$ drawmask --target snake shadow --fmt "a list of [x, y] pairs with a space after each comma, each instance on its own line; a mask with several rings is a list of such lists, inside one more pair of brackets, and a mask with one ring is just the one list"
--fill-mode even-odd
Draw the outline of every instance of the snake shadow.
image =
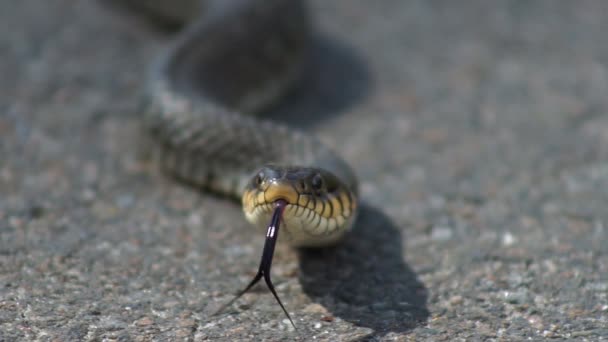
[[333, 315], [356, 325], [373, 329], [375, 334], [381, 335], [391, 332], [406, 332], [428, 319], [429, 313], [426, 304], [428, 295], [426, 287], [419, 281], [416, 275], [403, 259], [404, 252], [400, 230], [381, 211], [366, 205], [362, 205], [360, 214], [353, 230], [343, 243], [331, 248], [319, 249], [300, 249], [299, 254], [300, 271], [299, 278], [305, 293], [328, 309]]
[[311, 43], [301, 77], [292, 89], [264, 114], [264, 117], [283, 122], [290, 126], [305, 129], [311, 128], [332, 117], [344, 114], [348, 109], [354, 107], [359, 103], [368, 98], [373, 89], [374, 84], [368, 64], [355, 48], [340, 40], [323, 33], [316, 33], [312, 35]]
[[[300, 77], [288, 92], [275, 103], [264, 109], [261, 115], [265, 118], [285, 123], [290, 126], [306, 130], [320, 124], [324, 120], [342, 114], [348, 109], [367, 98], [372, 91], [374, 82], [367, 61], [358, 53], [357, 49], [340, 39], [332, 37], [323, 32], [313, 31], [310, 43], [306, 53], [304, 66]], [[99, 3], [115, 12], [122, 13], [133, 20], [137, 20], [158, 34], [168, 37], [184, 28], [184, 24], [177, 20], [172, 20], [170, 16], [161, 16], [145, 7], [137, 6], [130, 0], [100, 0]]]

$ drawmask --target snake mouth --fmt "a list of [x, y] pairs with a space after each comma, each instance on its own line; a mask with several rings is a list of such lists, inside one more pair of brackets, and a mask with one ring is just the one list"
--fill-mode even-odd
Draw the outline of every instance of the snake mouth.
[[280, 208], [278, 207], [284, 208], [289, 204], [286, 200], [282, 199], [278, 199], [273, 202], [275, 208]]
[[295, 188], [290, 184], [286, 182], [280, 182], [276, 181], [270, 183], [262, 189], [254, 189], [245, 192], [243, 198], [243, 208], [246, 215], [256, 220], [260, 220], [260, 226], [269, 217], [277, 206], [282, 206], [285, 210], [289, 207], [298, 206], [298, 201], [299, 195]]
[[297, 204], [299, 195], [295, 188], [289, 184], [283, 183], [275, 182], [270, 184], [262, 194], [263, 196], [263, 201], [258, 201], [258, 203], [275, 203], [278, 201], [283, 201], [287, 204]]

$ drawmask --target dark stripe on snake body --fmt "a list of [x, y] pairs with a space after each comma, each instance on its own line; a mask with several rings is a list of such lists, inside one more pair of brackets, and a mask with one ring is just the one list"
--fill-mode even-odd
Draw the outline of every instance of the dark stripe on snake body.
[[328, 205], [330, 209], [329, 216], [329, 217], [333, 217], [334, 210], [332, 202], [329, 197], [328, 199], [327, 197], [326, 203], [325, 201], [325, 205]]

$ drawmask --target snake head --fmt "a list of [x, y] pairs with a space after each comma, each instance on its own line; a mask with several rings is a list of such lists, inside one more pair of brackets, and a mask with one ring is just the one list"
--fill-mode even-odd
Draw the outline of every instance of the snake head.
[[322, 246], [334, 243], [348, 231], [355, 217], [357, 204], [354, 194], [335, 176], [331, 172], [318, 168], [268, 165], [263, 167], [254, 174], [246, 186], [242, 199], [244, 213], [249, 222], [265, 230], [272, 215], [275, 201], [283, 200], [287, 203], [283, 216], [285, 235], [291, 244], [295, 246]]

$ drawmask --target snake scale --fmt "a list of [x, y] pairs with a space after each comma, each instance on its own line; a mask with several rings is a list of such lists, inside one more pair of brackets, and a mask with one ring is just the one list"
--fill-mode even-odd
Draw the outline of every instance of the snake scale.
[[145, 125], [159, 152], [161, 167], [174, 177], [206, 190], [241, 200], [246, 218], [256, 226], [268, 229], [260, 270], [248, 287], [237, 295], [235, 300], [263, 277], [287, 316], [270, 280], [270, 266], [280, 223], [284, 225], [285, 239], [293, 246], [321, 246], [337, 243], [349, 229], [356, 215], [357, 203], [357, 182], [354, 172], [344, 160], [317, 139], [296, 129], [255, 116], [275, 103], [300, 78], [311, 35], [310, 21], [304, 3], [298, 0], [186, 0], [176, 1], [128, 0], [134, 6], [173, 21], [190, 20], [183, 31], [153, 66], [147, 92]]

